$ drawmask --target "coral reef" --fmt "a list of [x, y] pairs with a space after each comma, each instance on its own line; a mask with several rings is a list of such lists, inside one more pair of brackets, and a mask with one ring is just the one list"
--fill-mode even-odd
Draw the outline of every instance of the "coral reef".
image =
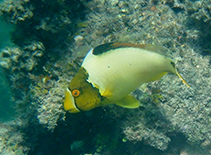
[[[30, 153], [51, 154], [55, 151], [59, 154], [82, 154], [86, 153], [97, 154], [107, 154], [111, 153], [122, 154], [206, 154], [210, 153], [211, 142], [210, 127], [211, 129], [210, 110], [211, 110], [209, 93], [211, 89], [210, 51], [210, 10], [210, 0], [193, 1], [139, 0], [106, 0], [79, 1], [57, 0], [52, 1], [38, 0], [9, 0], [0, 5], [0, 13], [6, 21], [15, 25], [17, 29], [11, 34], [15, 46], [2, 49], [0, 63], [11, 84], [13, 95], [17, 105], [18, 119], [22, 122], [14, 126], [8, 123], [5, 130], [0, 138], [5, 139], [3, 148], [7, 145], [10, 150], [7, 154], [14, 154], [14, 147], [22, 153]], [[167, 48], [164, 54], [173, 58], [176, 62], [178, 70], [184, 77], [191, 87], [187, 88], [176, 75], [168, 75], [158, 81], [143, 85], [132, 94], [141, 101], [141, 108], [132, 110], [114, 106], [101, 107], [89, 112], [74, 114], [66, 114], [62, 107], [64, 92], [70, 80], [80, 65], [82, 58], [89, 48], [105, 42], [117, 42], [156, 44]], [[13, 140], [10, 134], [18, 135], [19, 140]], [[189, 150], [197, 146], [194, 153]], [[1, 154], [9, 150], [1, 149]], [[54, 150], [55, 146], [60, 149]]]
[[26, 71], [30, 71], [37, 66], [40, 62], [40, 57], [42, 57], [45, 50], [45, 49], [42, 43], [40, 42], [34, 41], [27, 45], [23, 48], [16, 47], [12, 48], [7, 47], [1, 51], [1, 63], [0, 65], [11, 72], [15, 72], [23, 70]]
[[[50, 130], [54, 130], [55, 126], [57, 125], [57, 121], [60, 119], [64, 120], [65, 116], [64, 117], [65, 111], [64, 113], [63, 106], [64, 94], [67, 86], [69, 82], [69, 78], [73, 76], [74, 71], [76, 70], [77, 66], [71, 65], [70, 61], [62, 60], [63, 61], [59, 61], [52, 65], [53, 64], [47, 64], [44, 68], [44, 69], [47, 74], [46, 76], [38, 76], [38, 77], [31, 74], [30, 77], [34, 83], [34, 84], [30, 86], [31, 93], [33, 94], [33, 99], [31, 103], [35, 108], [37, 111], [37, 117], [39, 121], [40, 124], [47, 125], [48, 129]], [[67, 74], [64, 75], [65, 71]], [[67, 68], [65, 67], [70, 66]]]
[[[26, 141], [30, 141], [30, 144], [25, 142], [25, 145], [33, 148], [32, 143], [36, 143], [38, 134], [44, 132], [40, 124], [48, 126], [46, 128], [50, 130], [55, 128], [58, 120], [64, 118], [64, 112], [62, 106], [64, 90], [71, 77], [71, 66], [69, 67], [69, 62], [65, 61], [67, 65], [63, 67], [66, 74], [62, 76], [61, 68], [58, 68], [55, 63], [62, 55], [67, 48], [69, 38], [71, 38], [71, 35], [77, 28], [76, 22], [80, 21], [81, 16], [85, 10], [82, 3], [78, 1], [54, 1], [50, 2], [46, 1], [34, 1], [22, 0], [14, 1], [4, 1], [0, 6], [0, 14], [6, 22], [11, 23], [15, 25], [15, 29], [12, 33], [12, 40], [15, 46], [7, 47], [5, 49], [1, 49], [1, 60], [0, 64], [8, 78], [12, 88], [13, 99], [16, 103], [16, 108], [18, 112], [17, 118], [22, 120], [21, 128], [22, 132], [33, 133], [35, 136], [31, 139], [29, 139], [26, 133], [24, 139]], [[11, 147], [16, 144], [8, 143]], [[61, 66], [65, 64], [60, 61]]]
[[1, 15], [3, 15], [6, 20], [14, 24], [17, 24], [19, 22], [24, 21], [33, 17], [33, 9], [31, 5], [30, 7], [29, 0], [14, 1], [10, 0], [8, 1], [4, 1], [4, 2], [3, 6], [2, 4], [0, 9], [1, 11]]
[[0, 124], [1, 129], [0, 134], [1, 135], [0, 140], [0, 150], [1, 154], [13, 155], [17, 155], [26, 154], [29, 150], [29, 148], [24, 145], [23, 144], [24, 140], [23, 135], [19, 129], [21, 125], [21, 121], [20, 120], [16, 120], [16, 121], [7, 122], [7, 123]]

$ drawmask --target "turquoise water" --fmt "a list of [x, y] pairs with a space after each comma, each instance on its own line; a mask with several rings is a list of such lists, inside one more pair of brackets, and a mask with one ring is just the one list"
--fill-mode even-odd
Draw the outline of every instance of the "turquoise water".
[[[0, 122], [3, 122], [8, 121], [12, 119], [15, 113], [15, 111], [14, 106], [15, 106], [14, 102], [11, 101], [11, 95], [10, 86], [2, 70], [2, 68], [0, 68], [0, 95], [1, 93], [0, 102]], [[0, 49], [5, 48], [3, 47], [11, 45], [10, 38], [10, 33], [12, 30], [13, 29], [12, 26], [7, 24], [0, 18]], [[1, 0], [0, 2], [2, 2]]]
[[2, 69], [0, 69], [0, 95], [1, 93], [0, 102], [0, 121], [1, 123], [7, 121], [11, 120], [15, 114], [15, 111], [14, 106], [15, 106], [14, 102], [11, 101], [11, 98], [12, 94], [11, 96], [10, 86], [5, 76], [2, 71]]
[[10, 25], [5, 23], [2, 19], [1, 17], [0, 19], [0, 35], [1, 33], [0, 38], [0, 48], [4, 48], [6, 46], [11, 45], [10, 38], [10, 33], [13, 29], [14, 28]]

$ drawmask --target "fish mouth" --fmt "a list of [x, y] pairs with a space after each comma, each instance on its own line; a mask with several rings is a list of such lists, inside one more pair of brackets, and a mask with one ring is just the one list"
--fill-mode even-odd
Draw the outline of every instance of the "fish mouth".
[[72, 95], [71, 91], [67, 88], [65, 95], [64, 107], [64, 111], [65, 110], [71, 113], [77, 113], [81, 111], [76, 107], [76, 106], [74, 98]]

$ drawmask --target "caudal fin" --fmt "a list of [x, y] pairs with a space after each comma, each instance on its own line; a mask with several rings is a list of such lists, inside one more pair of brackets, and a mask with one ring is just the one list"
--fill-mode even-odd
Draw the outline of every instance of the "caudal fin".
[[184, 79], [178, 72], [176, 69], [176, 75], [181, 79], [183, 83], [187, 85], [188, 89], [190, 87], [186, 81]]

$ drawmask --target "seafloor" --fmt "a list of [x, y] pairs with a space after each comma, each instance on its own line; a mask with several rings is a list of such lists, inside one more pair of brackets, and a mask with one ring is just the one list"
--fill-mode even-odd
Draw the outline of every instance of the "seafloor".
[[[1, 49], [1, 57], [0, 64], [10, 84], [17, 114], [14, 120], [0, 124], [0, 154], [5, 155], [86, 155], [115, 155], [119, 154], [126, 155], [207, 155], [211, 154], [211, 70], [210, 66], [211, 46], [211, 0], [206, 0], [5, 0], [0, 6], [0, 16], [8, 23], [15, 25], [10, 37], [13, 44]], [[143, 85], [132, 94], [141, 100], [141, 107], [137, 109], [125, 109], [114, 105], [97, 108], [93, 110], [76, 114], [70, 114], [63, 111], [64, 90], [79, 67], [83, 57], [90, 48], [106, 42], [125, 42], [141, 44], [153, 44], [165, 47], [167, 55], [176, 61], [176, 67], [189, 84], [190, 88], [183, 84], [179, 78], [174, 75], [169, 74], [160, 80]]]

